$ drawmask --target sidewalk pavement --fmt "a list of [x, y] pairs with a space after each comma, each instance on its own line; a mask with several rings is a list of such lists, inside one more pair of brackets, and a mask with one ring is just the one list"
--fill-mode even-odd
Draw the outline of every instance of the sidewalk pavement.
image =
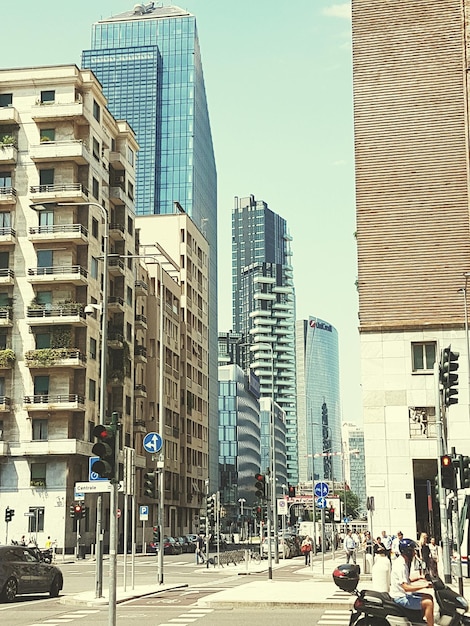
[[[321, 554], [314, 559], [312, 567], [307, 567], [297, 561], [279, 559], [279, 564], [272, 563], [272, 580], [268, 579], [268, 561], [263, 559], [260, 563], [253, 562], [206, 568], [205, 564], [194, 567], [203, 579], [206, 573], [217, 571], [217, 575], [224, 576], [258, 574], [256, 580], [204, 596], [197, 603], [199, 607], [222, 608], [230, 608], [242, 606], [261, 607], [269, 606], [288, 607], [350, 609], [356, 597], [337, 588], [332, 578], [332, 572], [336, 566], [345, 563], [344, 553], [337, 551], [334, 560], [330, 552], [325, 555], [324, 562]], [[121, 586], [116, 589], [116, 600], [118, 604], [131, 599], [151, 595], [169, 590], [188, 587], [188, 583], [158, 585], [154, 583], [147, 585], [138, 585], [132, 590], [129, 585], [125, 591]], [[108, 604], [108, 589], [103, 589], [103, 598], [95, 598], [95, 592], [85, 592], [72, 596], [64, 596], [59, 600], [65, 604], [95, 606]], [[298, 569], [292, 572], [292, 581], [276, 580], [276, 575], [281, 568], [298, 565]], [[358, 589], [371, 587], [371, 574], [362, 574]], [[463, 578], [465, 596], [470, 599], [470, 579]], [[458, 592], [458, 586], [454, 578], [451, 587]], [[358, 557], [358, 563], [363, 571], [363, 559]], [[259, 574], [265, 574], [265, 578], [260, 579]]]

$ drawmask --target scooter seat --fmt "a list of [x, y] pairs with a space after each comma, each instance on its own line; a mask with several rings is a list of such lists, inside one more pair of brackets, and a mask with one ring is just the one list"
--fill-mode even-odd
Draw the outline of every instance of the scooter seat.
[[372, 590], [363, 590], [361, 594], [364, 604], [361, 608], [362, 611], [372, 615], [383, 616], [384, 612], [388, 615], [401, 617], [405, 617], [412, 622], [419, 622], [423, 620], [422, 614], [421, 610], [414, 610], [408, 609], [396, 603], [387, 592], [379, 592]]

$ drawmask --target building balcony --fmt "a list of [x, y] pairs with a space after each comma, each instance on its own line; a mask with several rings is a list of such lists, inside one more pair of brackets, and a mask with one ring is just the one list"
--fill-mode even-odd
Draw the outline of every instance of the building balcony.
[[9, 397], [5, 396], [0, 396], [0, 412], [9, 412], [11, 409], [11, 400]]
[[145, 420], [135, 420], [134, 423], [134, 431], [137, 432], [146, 433], [146, 424]]
[[108, 310], [111, 312], [123, 312], [124, 310], [124, 299], [118, 296], [110, 296], [108, 299]]
[[17, 196], [17, 192], [15, 188], [11, 187], [0, 187], [0, 205], [5, 205], [16, 204]]
[[135, 281], [135, 295], [138, 296], [147, 296], [148, 294], [148, 286], [144, 281], [138, 280], [139, 281]]
[[9, 443], [5, 441], [0, 441], [0, 457], [9, 455]]
[[80, 369], [86, 367], [86, 356], [79, 350], [75, 348], [45, 348], [43, 349], [31, 350], [25, 353], [25, 364], [29, 369], [38, 368], [55, 368], [53, 367]]
[[15, 145], [11, 144], [0, 144], [0, 165], [11, 164], [16, 164], [17, 160], [17, 155], [18, 151]]
[[14, 271], [8, 268], [1, 268], [0, 271], [0, 285], [13, 285], [14, 283], [14, 278], [15, 276]]
[[0, 307], [0, 327], [11, 327], [13, 324], [13, 314], [12, 307], [8, 306], [4, 306], [6, 307]]
[[124, 263], [120, 258], [116, 258], [110, 257], [108, 260], [108, 264], [109, 274], [113, 276], [120, 276], [124, 275], [125, 271], [125, 267]]
[[147, 398], [147, 393], [146, 386], [142, 384], [136, 384], [134, 388], [134, 394], [136, 398]]
[[77, 455], [86, 456], [90, 456], [91, 452], [91, 444], [82, 440], [74, 439], [37, 439], [29, 441], [10, 442], [10, 456], [49, 456], [47, 457], [62, 455], [73, 456]]
[[75, 394], [63, 394], [59, 395], [45, 394], [40, 395], [36, 395], [24, 396], [24, 408], [30, 412], [48, 412], [56, 410], [57, 411], [85, 411], [85, 397]]
[[33, 326], [42, 325], [46, 325], [50, 326], [56, 324], [64, 325], [81, 326], [87, 325], [86, 316], [83, 310], [85, 305], [79, 304], [65, 304], [61, 306], [54, 305], [50, 308], [43, 307], [39, 308], [31, 306], [27, 308], [27, 323]]
[[55, 224], [53, 225], [45, 225], [29, 228], [29, 240], [35, 242], [53, 243], [54, 242], [72, 242], [76, 244], [88, 244], [88, 230], [80, 224]]
[[122, 333], [114, 331], [108, 331], [107, 338], [108, 347], [112, 349], [123, 349], [124, 345], [124, 337]]
[[76, 285], [83, 285], [87, 284], [88, 271], [79, 265], [71, 265], [69, 266], [59, 266], [28, 268], [28, 281], [35, 284], [54, 283], [64, 282]]
[[7, 106], [5, 107], [0, 107], [0, 124], [7, 125], [20, 125], [20, 118], [18, 110], [12, 106]]
[[109, 156], [109, 162], [112, 167], [118, 171], [125, 170], [127, 161], [124, 155], [117, 151], [110, 151]]
[[14, 245], [16, 242], [16, 232], [14, 228], [8, 227], [0, 227], [0, 245]]
[[68, 183], [66, 184], [58, 184], [31, 186], [30, 189], [31, 199], [34, 203], [47, 202], [60, 202], [64, 201], [75, 202], [88, 202], [88, 191], [84, 186], [79, 183]]
[[30, 145], [29, 154], [33, 162], [39, 163], [46, 162], [53, 162], [57, 161], [62, 162], [72, 162], [78, 165], [84, 165], [88, 163], [90, 159], [90, 155], [85, 143], [81, 140], [68, 140], [64, 141], [44, 141], [37, 145]]
[[85, 116], [85, 110], [83, 102], [77, 101], [78, 102], [62, 103], [56, 102], [38, 103], [32, 107], [32, 119], [37, 122], [56, 121], [60, 121], [61, 118], [66, 120], [75, 121], [84, 124], [88, 123]]
[[125, 190], [118, 186], [111, 186], [109, 190], [109, 198], [112, 203], [117, 206], [121, 206], [126, 204], [127, 196]]
[[139, 314], [135, 316], [135, 327], [138, 328], [143, 329], [147, 329], [147, 317], [141, 314]]
[[134, 358], [136, 362], [147, 363], [147, 351], [145, 346], [141, 345], [135, 345], [134, 350]]
[[114, 370], [109, 372], [108, 371], [107, 381], [109, 385], [116, 387], [121, 387], [124, 383], [124, 374], [123, 370]]
[[123, 224], [115, 223], [111, 223], [109, 226], [109, 233], [110, 239], [117, 240], [125, 239], [125, 228]]

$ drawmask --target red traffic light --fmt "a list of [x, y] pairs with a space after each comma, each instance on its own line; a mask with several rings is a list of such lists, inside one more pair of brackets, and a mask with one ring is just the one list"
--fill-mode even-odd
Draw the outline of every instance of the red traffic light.
[[255, 474], [255, 479], [260, 482], [264, 481], [264, 475], [263, 475], [259, 473], [257, 474]]
[[449, 455], [445, 455], [441, 457], [441, 461], [442, 467], [447, 467], [452, 466], [452, 459]]
[[77, 514], [81, 513], [82, 509], [82, 506], [80, 505], [75, 505], [74, 508], [74, 512]]

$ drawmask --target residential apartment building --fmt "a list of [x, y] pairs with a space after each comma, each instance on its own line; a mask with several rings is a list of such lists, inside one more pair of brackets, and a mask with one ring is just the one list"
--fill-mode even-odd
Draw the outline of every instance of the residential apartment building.
[[422, 530], [439, 534], [438, 517], [429, 522], [427, 481], [434, 485], [440, 448], [436, 436], [436, 380], [432, 366], [446, 345], [460, 353], [459, 404], [450, 407], [444, 427], [446, 448], [465, 454], [470, 444], [467, 312], [467, 273], [470, 269], [468, 90], [469, 45], [468, 36], [470, 8], [468, 0], [446, 0], [436, 3], [414, 0], [405, 3], [395, 0], [379, 5], [372, 0], [353, 0], [352, 4], [359, 313], [367, 496], [375, 497], [374, 525], [392, 532], [401, 526], [411, 536]]
[[[134, 133], [125, 121], [116, 121], [109, 112], [99, 83], [90, 71], [68, 65], [0, 71], [0, 361], [0, 435], [0, 495], [2, 504], [16, 510], [8, 529], [10, 538], [33, 535], [41, 546], [49, 534], [61, 549], [72, 550], [76, 542], [75, 528], [68, 511], [75, 498], [75, 483], [90, 480], [89, 460], [93, 444], [93, 427], [117, 411], [122, 425], [120, 463], [124, 447], [135, 447], [137, 437], [134, 404], [144, 377], [134, 357], [133, 342], [141, 340], [141, 331], [135, 329], [135, 266], [130, 258], [137, 250], [133, 201], [135, 186], [135, 157], [138, 147]], [[109, 280], [106, 402], [107, 415], [99, 415], [100, 364], [100, 310], [104, 281]], [[95, 496], [86, 496], [88, 514], [81, 524], [81, 541], [86, 544], [94, 542]], [[103, 274], [103, 244], [109, 228], [109, 276]], [[84, 312], [87, 304], [96, 310], [88, 318]], [[145, 465], [144, 457], [137, 454], [137, 464]]]
[[[152, 322], [153, 336], [148, 330], [148, 351], [156, 359], [149, 376], [147, 391], [147, 408], [149, 416], [156, 416], [155, 428], [162, 433], [164, 444], [164, 472], [165, 510], [164, 531], [178, 534], [198, 532], [200, 510], [205, 504], [206, 482], [209, 478], [209, 367], [208, 363], [209, 341], [209, 245], [199, 229], [180, 207], [176, 206], [174, 215], [137, 216], [141, 249], [146, 259], [157, 297], [163, 304], [163, 332], [159, 331], [161, 324]], [[166, 252], [163, 256], [155, 247], [155, 241]], [[158, 366], [159, 362], [164, 365], [161, 382]], [[160, 271], [163, 276], [163, 297], [160, 290]], [[160, 415], [156, 411], [158, 406], [164, 407]], [[169, 274], [170, 280], [165, 279], [165, 272]]]
[[[266, 203], [251, 196], [244, 198], [236, 198], [232, 216], [232, 257], [233, 331], [243, 336], [240, 366], [246, 371], [251, 367], [260, 380], [260, 396], [273, 398], [285, 416], [286, 441], [285, 446], [288, 481], [293, 484], [298, 483], [298, 456], [296, 402], [294, 321], [295, 317], [295, 297], [291, 259], [290, 237], [285, 220], [270, 210]], [[282, 493], [280, 485], [277, 485], [278, 493]]]
[[128, 11], [99, 21], [92, 26], [91, 48], [83, 52], [82, 66], [93, 70], [102, 85], [112, 113], [120, 119], [126, 119], [135, 131], [140, 148], [137, 168], [136, 215], [170, 214], [174, 213], [174, 201], [179, 203], [205, 236], [210, 246], [209, 287], [209, 439], [211, 450], [209, 476], [214, 491], [217, 484], [217, 195], [217, 177], [196, 18], [190, 12], [175, 6], [163, 6], [151, 2], [135, 5]]
[[351, 490], [358, 498], [360, 511], [366, 512], [366, 500], [367, 496], [366, 492], [365, 469], [364, 438], [364, 429], [352, 423], [343, 423], [343, 451], [344, 455], [343, 460], [345, 479]]
[[306, 320], [295, 321], [297, 396], [297, 419], [299, 455], [299, 482], [312, 481], [312, 469], [314, 481], [339, 481], [343, 479], [340, 385], [339, 376], [339, 356], [338, 333], [334, 326], [322, 319], [311, 316]]

